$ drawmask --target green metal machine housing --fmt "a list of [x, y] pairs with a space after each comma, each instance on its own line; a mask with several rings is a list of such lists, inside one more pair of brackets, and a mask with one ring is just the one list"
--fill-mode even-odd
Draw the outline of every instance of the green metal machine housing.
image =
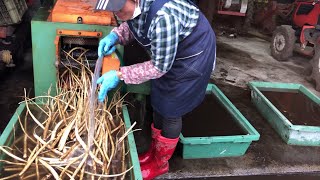
[[[36, 15], [34, 17], [31, 24], [32, 32], [32, 44], [33, 60], [34, 80], [35, 96], [40, 96], [47, 95], [49, 89], [51, 88], [50, 94], [53, 95], [55, 94], [55, 86], [57, 82], [57, 69], [55, 65], [56, 59], [56, 51], [55, 40], [57, 36], [57, 29], [72, 30], [99, 32], [103, 32], [101, 37], [105, 36], [112, 30], [113, 26], [96, 25], [86, 24], [79, 24], [67, 23], [53, 22], [47, 21], [48, 17], [50, 14], [47, 8], [40, 8]], [[150, 88], [149, 86], [150, 82], [146, 82], [146, 83], [138, 85], [128, 85], [124, 86], [126, 91], [129, 92], [136, 93], [140, 95], [145, 95], [149, 94]], [[122, 62], [124, 50], [123, 46], [117, 46], [117, 54], [121, 62], [121, 66], [126, 64]]]

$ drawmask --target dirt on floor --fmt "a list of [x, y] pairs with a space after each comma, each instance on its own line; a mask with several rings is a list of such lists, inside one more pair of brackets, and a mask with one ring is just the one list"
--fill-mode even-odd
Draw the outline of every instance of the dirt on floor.
[[298, 83], [303, 85], [320, 97], [320, 92], [316, 92], [314, 84], [306, 80], [307, 75], [306, 70], [307, 65], [309, 64], [310, 58], [299, 54], [296, 54], [287, 61], [283, 62], [279, 62], [272, 57], [270, 51], [270, 42], [260, 38], [252, 36], [244, 36], [230, 37], [230, 34], [225, 34], [219, 35], [220, 32], [217, 32], [217, 62], [216, 67], [212, 75], [212, 79], [226, 83], [235, 86], [243, 88], [247, 88], [248, 82], [253, 81], [281, 82], [288, 83]]

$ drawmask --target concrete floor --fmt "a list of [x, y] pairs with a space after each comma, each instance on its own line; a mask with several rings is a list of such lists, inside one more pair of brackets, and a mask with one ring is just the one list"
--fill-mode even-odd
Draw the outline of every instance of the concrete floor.
[[212, 77], [212, 78], [231, 85], [239, 87], [246, 88], [249, 81], [264, 81], [273, 82], [296, 83], [302, 84], [318, 96], [320, 96], [320, 92], [316, 91], [314, 85], [306, 80], [306, 74], [305, 69], [311, 58], [295, 53], [293, 57], [289, 58], [288, 61], [280, 62], [274, 59], [271, 55], [269, 42], [263, 39], [255, 37], [248, 37], [228, 38], [228, 35], [217, 36], [218, 41], [217, 44], [217, 65]]
[[[250, 101], [250, 93], [246, 85], [248, 81], [254, 80], [292, 82], [301, 83], [319, 96], [319, 92], [314, 91], [312, 84], [304, 80], [303, 69], [309, 59], [300, 56], [296, 56], [287, 62], [281, 63], [276, 61], [269, 55], [268, 42], [254, 37], [240, 37], [235, 39], [231, 39], [223, 36], [218, 36], [217, 66], [212, 77], [212, 82], [216, 84], [234, 104], [255, 128], [260, 134], [260, 140], [252, 143], [245, 155], [240, 157], [186, 160], [182, 159], [179, 146], [174, 156], [170, 161], [170, 172], [157, 179], [210, 179], [226, 179], [227, 176], [234, 176], [227, 179], [231, 180], [238, 180], [245, 176], [245, 179], [265, 179], [269, 177], [273, 179], [282, 179], [288, 177], [293, 180], [300, 179], [319, 179], [320, 171], [320, 147], [308, 147], [292, 146], [285, 144], [262, 116], [258, 113], [256, 109]], [[24, 65], [8, 71], [1, 75], [1, 82], [0, 87], [2, 95], [0, 98], [0, 132], [4, 128], [24, 95], [23, 88], [30, 92], [30, 96], [33, 96], [33, 80], [31, 54], [30, 49], [26, 54], [26, 58]], [[287, 175], [289, 174], [303, 174], [303, 176]], [[260, 175], [277, 175], [264, 177]], [[305, 177], [308, 175], [315, 175], [308, 178]], [[288, 176], [277, 176], [281, 174]]]

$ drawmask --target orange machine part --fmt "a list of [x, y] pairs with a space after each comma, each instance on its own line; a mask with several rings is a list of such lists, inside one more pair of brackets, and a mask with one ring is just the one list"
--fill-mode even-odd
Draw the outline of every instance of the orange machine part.
[[114, 22], [113, 14], [111, 12], [103, 11], [94, 11], [95, 4], [96, 0], [58, 0], [55, 4], [55, 5], [51, 13], [49, 20], [53, 22], [79, 23], [86, 24], [107, 25], [112, 25], [112, 22]]
[[111, 70], [119, 70], [120, 66], [120, 60], [114, 55], [116, 54], [112, 54], [112, 55], [105, 56], [103, 60], [102, 73], [103, 74]]
[[61, 61], [60, 60], [60, 52], [59, 54], [60, 48], [60, 36], [56, 36], [54, 43], [56, 47], [55, 53], [56, 59], [57, 60]]
[[81, 37], [79, 36], [88, 37], [100, 37], [98, 38], [102, 37], [102, 32], [94, 31], [86, 31], [74, 30], [58, 29], [57, 30], [57, 34], [62, 35], [74, 36]]

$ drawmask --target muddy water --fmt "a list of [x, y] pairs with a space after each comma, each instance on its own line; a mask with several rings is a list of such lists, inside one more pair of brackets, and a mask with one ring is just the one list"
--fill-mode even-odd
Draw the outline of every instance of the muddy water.
[[296, 125], [319, 126], [320, 126], [320, 105], [316, 103], [311, 100], [305, 95], [299, 92], [284, 92], [266, 91], [262, 91], [263, 95], [265, 95], [272, 104], [283, 114], [284, 114], [287, 119], [291, 121], [292, 124]]
[[183, 118], [183, 123], [182, 132], [183, 136], [188, 137], [214, 136], [240, 135], [246, 134], [238, 125], [234, 120], [230, 113], [220, 103], [214, 95], [211, 94], [206, 96], [202, 104], [190, 113], [185, 115]]

